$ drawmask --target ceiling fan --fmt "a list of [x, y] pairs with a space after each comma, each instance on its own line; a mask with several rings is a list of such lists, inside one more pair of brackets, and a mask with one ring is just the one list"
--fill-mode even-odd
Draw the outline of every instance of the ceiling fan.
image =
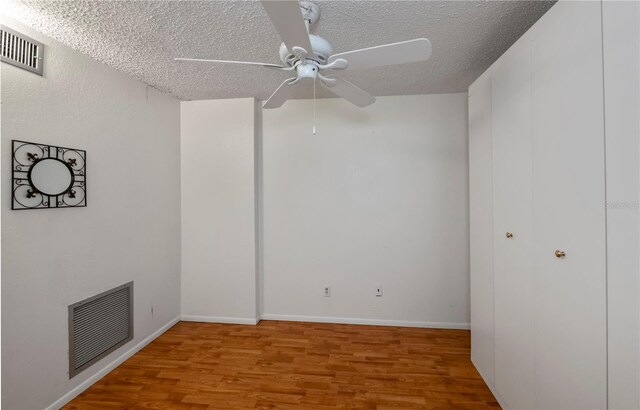
[[431, 44], [428, 39], [422, 38], [334, 54], [331, 44], [322, 37], [309, 33], [309, 27], [316, 23], [320, 15], [319, 5], [308, 1], [288, 0], [260, 0], [283, 42], [278, 50], [283, 65], [267, 63], [189, 58], [175, 58], [176, 61], [202, 62], [253, 65], [285, 71], [295, 71], [296, 76], [285, 80], [263, 105], [266, 109], [279, 107], [287, 100], [293, 96], [296, 88], [301, 86], [304, 80], [313, 80], [315, 86], [316, 79], [326, 88], [337, 96], [343, 98], [360, 107], [364, 107], [375, 102], [375, 97], [345, 80], [333, 74], [331, 70], [353, 69], [423, 61], [427, 60], [431, 54]]

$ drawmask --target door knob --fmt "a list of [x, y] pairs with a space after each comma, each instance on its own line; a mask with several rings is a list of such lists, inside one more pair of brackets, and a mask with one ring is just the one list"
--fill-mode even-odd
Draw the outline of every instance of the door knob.
[[556, 250], [555, 252], [555, 256], [558, 258], [566, 257], [564, 256], [566, 255], [564, 251], [560, 250]]
[[514, 235], [510, 232], [506, 232], [505, 236], [507, 237], [505, 238], [512, 238], [513, 236]]

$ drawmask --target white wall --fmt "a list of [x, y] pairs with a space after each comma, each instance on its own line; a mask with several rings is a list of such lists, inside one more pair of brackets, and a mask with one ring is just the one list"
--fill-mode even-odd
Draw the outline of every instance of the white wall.
[[[289, 101], [280, 109], [263, 111], [264, 318], [276, 319], [334, 320], [365, 323], [382, 322], [422, 326], [467, 327], [469, 320], [469, 258], [467, 100], [466, 94], [381, 97], [374, 104], [362, 110], [340, 99], [317, 100], [318, 135], [312, 136], [313, 102], [308, 100]], [[322, 297], [323, 285], [331, 285], [332, 297]], [[383, 285], [383, 297], [373, 296], [377, 285]]]
[[[2, 16], [1, 22], [46, 44], [44, 78], [3, 63], [1, 68], [2, 90], [2, 361], [2, 405], [8, 409], [36, 409], [48, 406], [126, 351], [179, 315], [180, 255], [179, 102], [42, 35]], [[17, 139], [79, 148], [87, 151], [88, 206], [83, 208], [11, 211], [11, 139]], [[135, 339], [72, 379], [68, 380], [68, 305], [131, 280], [135, 282]]]
[[603, 36], [605, 109], [607, 228], [608, 327], [608, 365], [609, 407], [613, 409], [640, 409], [640, 263], [639, 259], [640, 239], [640, 211], [639, 207], [640, 163], [639, 155], [640, 115], [640, 7], [639, 2], [603, 1]]
[[254, 166], [255, 103], [253, 99], [234, 99], [181, 102], [182, 253], [182, 319], [191, 320], [255, 323], [257, 318], [256, 267], [255, 171]]

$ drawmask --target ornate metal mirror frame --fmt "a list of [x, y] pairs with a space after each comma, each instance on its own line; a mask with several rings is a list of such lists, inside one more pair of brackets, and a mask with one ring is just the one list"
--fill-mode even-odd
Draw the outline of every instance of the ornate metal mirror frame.
[[61, 208], [72, 207], [83, 207], [87, 205], [86, 190], [86, 151], [44, 144], [12, 140], [12, 210]]

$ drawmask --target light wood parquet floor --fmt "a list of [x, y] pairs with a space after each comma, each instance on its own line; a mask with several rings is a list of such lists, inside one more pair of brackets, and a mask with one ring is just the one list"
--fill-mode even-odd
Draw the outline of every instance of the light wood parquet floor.
[[470, 336], [468, 331], [272, 321], [262, 321], [257, 326], [180, 322], [103, 378], [67, 405], [66, 409], [154, 408], [169, 409], [386, 409], [412, 408], [439, 409], [476, 409], [499, 408], [498, 404], [470, 361]]

